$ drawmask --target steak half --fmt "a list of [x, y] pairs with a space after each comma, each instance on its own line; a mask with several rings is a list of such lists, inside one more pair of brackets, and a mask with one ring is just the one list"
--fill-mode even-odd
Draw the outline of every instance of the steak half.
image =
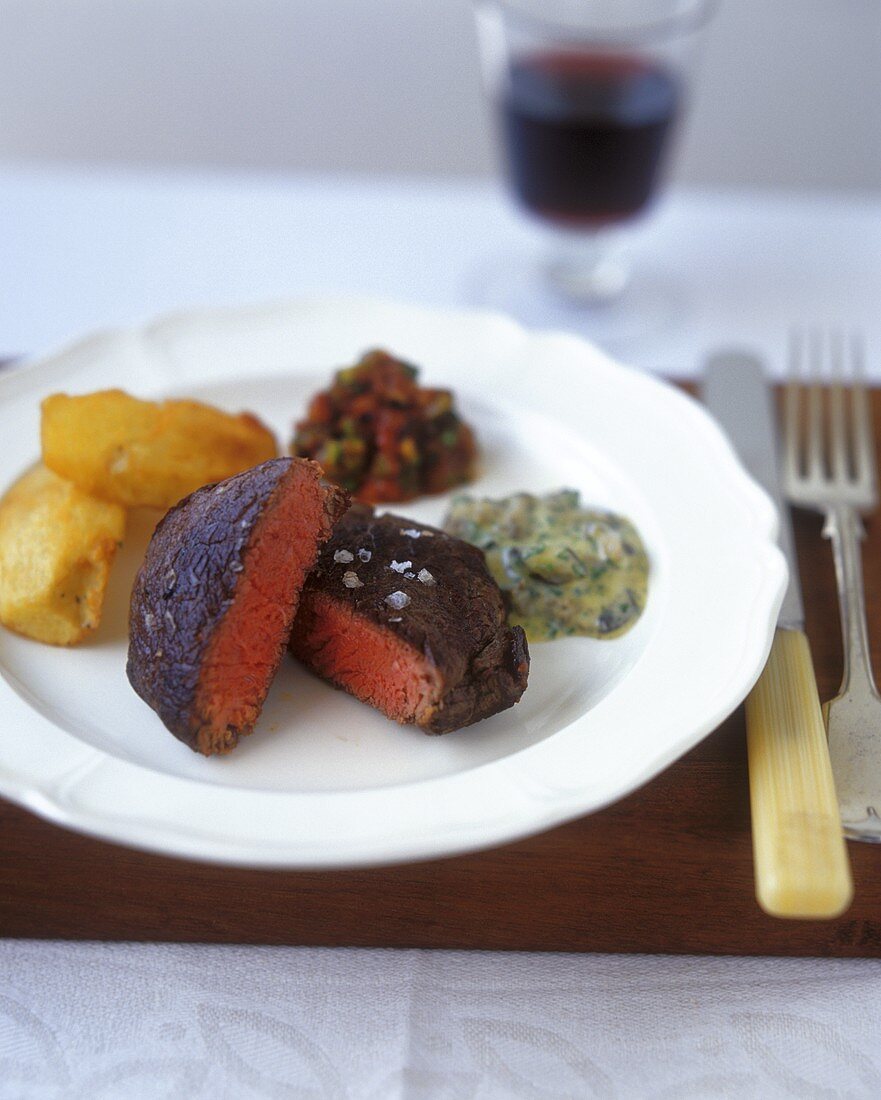
[[194, 750], [207, 755], [229, 752], [254, 727], [287, 642], [303, 584], [335, 522], [349, 504], [344, 492], [321, 481], [321, 467], [305, 459], [278, 458], [190, 494], [166, 514], [154, 532], [132, 591], [127, 675], [134, 689], [156, 712], [170, 731]]
[[378, 516], [366, 505], [354, 505], [336, 526], [302, 592], [290, 643], [291, 652], [314, 672], [401, 723], [414, 723], [430, 734], [441, 734], [466, 726], [514, 705], [526, 689], [529, 661], [526, 639], [521, 627], [508, 627], [502, 593], [489, 573], [480, 550], [439, 530], [390, 514]]

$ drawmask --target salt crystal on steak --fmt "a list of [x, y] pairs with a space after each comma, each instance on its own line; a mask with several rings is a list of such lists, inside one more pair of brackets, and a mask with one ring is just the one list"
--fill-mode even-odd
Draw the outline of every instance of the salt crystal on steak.
[[400, 610], [407, 606], [410, 602], [410, 597], [405, 593], [401, 591], [396, 591], [385, 597], [385, 602], [395, 610]]

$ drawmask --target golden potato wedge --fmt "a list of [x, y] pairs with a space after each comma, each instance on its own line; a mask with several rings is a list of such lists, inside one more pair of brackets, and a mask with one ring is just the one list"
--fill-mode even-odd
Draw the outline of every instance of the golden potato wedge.
[[159, 403], [137, 399], [120, 390], [107, 390], [80, 396], [54, 394], [42, 402], [42, 454], [45, 465], [86, 492], [121, 505], [168, 508], [202, 485], [219, 481], [277, 455], [275, 436], [254, 416], [247, 413], [232, 415], [195, 401], [175, 400]]
[[72, 645], [98, 627], [110, 567], [124, 534], [126, 514], [121, 506], [90, 496], [40, 464], [18, 479], [0, 501], [0, 623], [21, 634], [54, 645]]

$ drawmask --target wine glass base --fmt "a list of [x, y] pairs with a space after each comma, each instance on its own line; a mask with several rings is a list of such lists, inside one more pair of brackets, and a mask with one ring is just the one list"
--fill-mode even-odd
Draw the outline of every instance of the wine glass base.
[[559, 279], [549, 278], [547, 263], [536, 255], [514, 253], [493, 257], [471, 273], [466, 282], [465, 293], [469, 304], [503, 312], [531, 328], [550, 328], [576, 332], [613, 354], [624, 355], [668, 336], [687, 323], [686, 301], [676, 285], [638, 267], [628, 280], [623, 277], [614, 285], [610, 282], [608, 294], [586, 302], [578, 292], [578, 287], [562, 288]]

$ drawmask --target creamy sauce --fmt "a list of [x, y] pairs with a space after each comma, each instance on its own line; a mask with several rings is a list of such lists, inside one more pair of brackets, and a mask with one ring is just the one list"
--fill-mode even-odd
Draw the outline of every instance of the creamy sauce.
[[626, 518], [613, 513], [581, 508], [578, 491], [563, 490], [541, 497], [520, 493], [496, 501], [461, 495], [454, 498], [443, 527], [450, 533], [481, 548], [494, 579], [511, 597], [511, 621], [522, 626], [531, 642], [575, 635], [609, 638], [620, 636], [632, 626], [646, 605], [649, 560], [637, 530]]

